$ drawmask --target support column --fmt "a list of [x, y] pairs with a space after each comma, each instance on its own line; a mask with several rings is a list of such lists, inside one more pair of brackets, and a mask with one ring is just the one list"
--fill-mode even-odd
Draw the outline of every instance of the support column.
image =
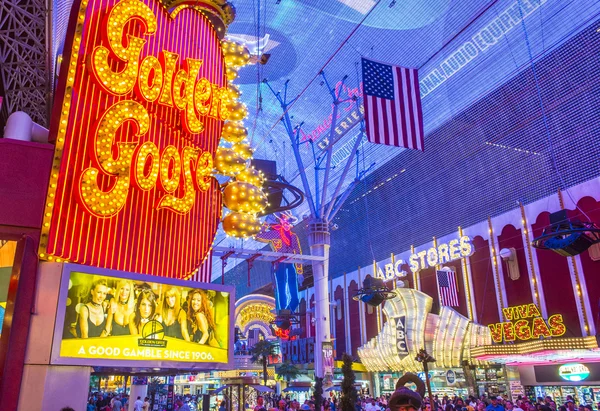
[[331, 342], [330, 335], [329, 294], [329, 274], [328, 270], [329, 258], [330, 236], [328, 223], [322, 220], [313, 220], [309, 226], [309, 244], [312, 255], [325, 257], [324, 261], [312, 262], [313, 272], [315, 296], [315, 359], [315, 376], [320, 377], [325, 377], [324, 373], [323, 350], [323, 342]]
[[87, 405], [90, 378], [92, 367], [71, 366], [25, 365], [22, 382], [18, 407], [17, 411], [28, 411], [32, 410], [49, 411], [59, 410], [64, 407], [71, 407], [76, 410], [83, 410]]
[[128, 411], [134, 411], [134, 407], [138, 397], [144, 402], [144, 398], [148, 396], [148, 384], [138, 385], [134, 385], [133, 383], [130, 387], [130, 391], [128, 405]]

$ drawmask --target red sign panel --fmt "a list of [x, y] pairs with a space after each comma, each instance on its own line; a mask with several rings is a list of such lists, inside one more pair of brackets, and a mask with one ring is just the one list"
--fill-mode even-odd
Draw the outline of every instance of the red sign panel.
[[221, 216], [221, 197], [217, 182], [212, 176], [212, 160], [217, 148], [228, 102], [224, 61], [219, 38], [208, 19], [191, 5], [167, 11], [158, 0], [81, 0], [74, 3], [57, 89], [50, 132], [57, 145], [43, 224], [40, 258], [59, 261], [65, 260], [102, 267], [169, 277], [185, 277], [201, 265], [211, 245]]

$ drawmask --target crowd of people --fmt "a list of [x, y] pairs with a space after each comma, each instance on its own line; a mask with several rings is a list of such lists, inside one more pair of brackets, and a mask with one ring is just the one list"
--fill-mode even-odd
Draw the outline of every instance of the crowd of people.
[[[592, 404], [577, 404], [572, 396], [568, 396], [564, 403], [558, 403], [549, 396], [532, 399], [520, 395], [514, 402], [507, 398], [500, 396], [482, 396], [478, 398], [471, 396], [466, 398], [458, 397], [451, 398], [447, 396], [441, 397], [435, 395], [433, 408], [428, 397], [423, 398], [422, 411], [594, 411]], [[284, 397], [267, 397], [259, 396], [253, 411], [315, 411], [315, 405], [314, 396], [301, 403], [296, 400]], [[360, 395], [356, 404], [356, 411], [392, 411], [388, 406], [390, 395], [374, 398]], [[320, 411], [339, 411], [339, 398], [333, 396], [324, 399]], [[600, 402], [596, 409], [600, 410]]]
[[[464, 399], [461, 397], [451, 397], [445, 396], [440, 399], [437, 395], [433, 397], [434, 399], [433, 408], [430, 403], [429, 398], [425, 397], [422, 406], [422, 411], [537, 411], [592, 411], [594, 407], [590, 404], [582, 404], [576, 405], [575, 401], [572, 396], [567, 396], [566, 400], [563, 404], [557, 402], [549, 396], [532, 399], [520, 395], [514, 402], [505, 397], [499, 396], [482, 396], [478, 398], [471, 396]], [[377, 398], [362, 398], [357, 405], [356, 411], [390, 411], [387, 405], [390, 396], [384, 396]], [[597, 408], [600, 409], [600, 402]]]
[[129, 409], [129, 401], [133, 401], [133, 407], [134, 411], [150, 411], [150, 399], [147, 397], [143, 398], [139, 395], [136, 399], [132, 399], [128, 396], [124, 394], [115, 394], [111, 393], [107, 394], [98, 393], [94, 393], [89, 398], [86, 411], [120, 411]]

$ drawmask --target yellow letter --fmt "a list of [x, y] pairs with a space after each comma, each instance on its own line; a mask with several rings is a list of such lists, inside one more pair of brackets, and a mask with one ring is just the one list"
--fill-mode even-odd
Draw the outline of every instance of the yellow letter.
[[460, 239], [460, 250], [462, 257], [466, 257], [470, 256], [473, 252], [471, 241], [471, 239], [467, 236], [462, 236]]
[[[111, 106], [100, 120], [96, 137], [94, 154], [99, 165], [100, 170], [93, 167], [87, 168], [82, 174], [80, 184], [80, 191], [83, 204], [89, 212], [99, 217], [109, 217], [118, 213], [125, 204], [129, 190], [132, 161], [137, 142], [122, 142], [114, 143], [115, 133], [128, 120], [134, 120], [138, 126], [139, 130], [138, 135], [143, 135], [149, 130], [149, 117], [145, 108], [137, 102], [125, 100]], [[111, 176], [116, 177], [116, 181], [108, 191], [102, 191], [97, 179], [101, 175], [100, 171]], [[112, 151], [113, 143], [116, 147], [117, 157], [113, 158]]]
[[[92, 53], [92, 70], [103, 88], [107, 91], [116, 95], [124, 95], [132, 90], [137, 79], [139, 61], [141, 49], [145, 45], [146, 40], [127, 34], [127, 47], [123, 47], [123, 30], [128, 21], [135, 18], [139, 19], [145, 25], [147, 34], [152, 34], [156, 31], [157, 25], [156, 19], [151, 9], [141, 1], [135, 0], [124, 0], [114, 5], [109, 14], [107, 24], [107, 34], [109, 49], [103, 46], [96, 47]], [[114, 72], [108, 59], [111, 50], [119, 59], [125, 62], [125, 68], [119, 72]]]
[[185, 184], [183, 197], [179, 198], [169, 194], [161, 199], [157, 207], [158, 209], [163, 208], [168, 208], [180, 214], [187, 214], [193, 207], [195, 200], [194, 177], [191, 172], [191, 161], [195, 161], [198, 156], [199, 150], [189, 146], [184, 148], [183, 153], [183, 162], [184, 180]]

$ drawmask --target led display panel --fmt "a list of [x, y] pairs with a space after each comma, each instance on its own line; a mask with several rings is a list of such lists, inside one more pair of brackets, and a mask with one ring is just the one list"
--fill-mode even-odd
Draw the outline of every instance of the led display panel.
[[232, 325], [233, 286], [210, 285], [93, 268], [70, 264], [64, 265], [54, 337], [52, 363], [57, 364], [142, 367], [217, 369], [227, 368], [231, 359], [232, 336], [230, 332]]

